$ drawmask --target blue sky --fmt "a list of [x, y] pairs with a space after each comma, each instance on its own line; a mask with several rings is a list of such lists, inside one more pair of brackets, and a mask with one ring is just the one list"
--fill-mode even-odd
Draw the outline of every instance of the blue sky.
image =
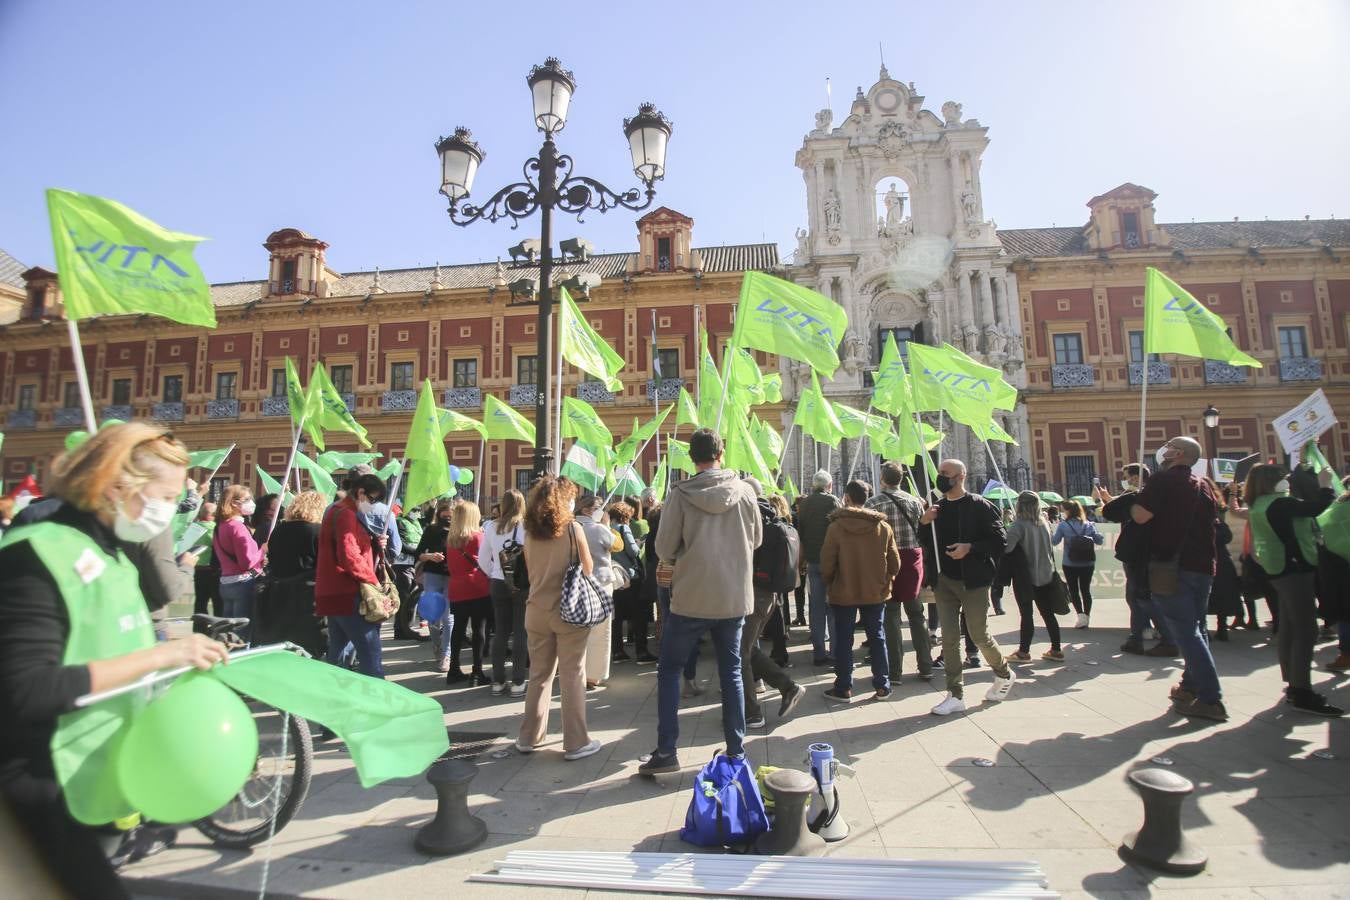
[[[876, 81], [880, 40], [891, 76], [915, 83], [930, 110], [953, 98], [991, 130], [983, 167], [986, 212], [1003, 228], [1083, 224], [1089, 197], [1129, 180], [1155, 189], [1160, 221], [1350, 216], [1350, 183], [1344, 160], [1350, 132], [1343, 87], [1350, 82], [1350, 4], [1341, 2], [927, 3], [628, 3], [236, 2], [209, 5], [151, 0], [125, 7], [66, 0], [0, 0], [0, 95], [8, 121], [0, 148], [0, 246], [28, 264], [53, 263], [42, 190], [53, 185], [117, 198], [171, 228], [212, 237], [197, 255], [213, 282], [265, 277], [264, 237], [279, 227], [297, 226], [329, 242], [328, 263], [341, 272], [493, 259], [524, 236], [537, 236], [537, 224], [452, 226], [445, 213], [433, 143], [459, 123], [471, 127], [487, 152], [474, 193], [478, 198], [511, 181], [538, 147], [524, 75], [552, 53], [577, 74], [578, 88], [560, 149], [575, 156], [578, 171], [617, 187], [634, 184], [620, 122], [650, 98], [676, 123], [658, 200], [695, 218], [695, 245], [776, 240], [787, 253], [805, 216], [804, 186], [792, 159], [833, 81], [836, 122], [844, 117], [855, 86]], [[621, 211], [555, 223], [557, 236], [585, 235], [605, 252], [634, 248], [634, 214]]]

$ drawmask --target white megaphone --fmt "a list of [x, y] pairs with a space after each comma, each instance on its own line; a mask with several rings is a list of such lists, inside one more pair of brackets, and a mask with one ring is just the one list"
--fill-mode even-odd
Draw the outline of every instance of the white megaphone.
[[851, 768], [835, 759], [831, 744], [815, 743], [810, 745], [808, 762], [812, 776], [816, 782], [818, 789], [813, 797], [808, 818], [808, 828], [829, 843], [842, 840], [849, 834], [849, 827], [846, 821], [840, 814], [840, 800], [835, 781], [840, 774], [855, 775]]

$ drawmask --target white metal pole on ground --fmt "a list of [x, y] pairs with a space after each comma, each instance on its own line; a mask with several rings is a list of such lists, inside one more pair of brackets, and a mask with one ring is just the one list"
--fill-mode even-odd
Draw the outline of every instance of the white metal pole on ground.
[[92, 397], [88, 380], [76, 318], [70, 317], [67, 321], [68, 330], [72, 351], [72, 358], [76, 371], [78, 388], [87, 431], [91, 436], [97, 431], [97, 423], [92, 402]]
[[[912, 421], [920, 456], [920, 467], [923, 473], [925, 491], [924, 502], [930, 503], [934, 487], [928, 472], [927, 450], [922, 439], [922, 431], [917, 411], [913, 411], [912, 416]], [[934, 552], [934, 565], [940, 567], [940, 549], [936, 532], [936, 520], [930, 527]]]

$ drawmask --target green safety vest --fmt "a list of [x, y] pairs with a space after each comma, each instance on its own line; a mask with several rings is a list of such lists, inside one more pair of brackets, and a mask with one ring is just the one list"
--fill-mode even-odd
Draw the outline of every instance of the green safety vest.
[[[1269, 494], [1260, 497], [1250, 506], [1249, 523], [1252, 530], [1253, 554], [1257, 562], [1269, 577], [1276, 577], [1284, 572], [1286, 565], [1285, 545], [1276, 534], [1268, 519], [1268, 508], [1273, 502], [1287, 495]], [[1295, 536], [1304, 562], [1315, 567], [1318, 558], [1316, 541], [1313, 530], [1313, 519], [1308, 517], [1295, 517], [1292, 521]]]
[[[62, 661], [68, 667], [116, 657], [155, 645], [155, 636], [135, 566], [121, 552], [109, 556], [95, 541], [74, 528], [50, 521], [9, 530], [0, 541], [1, 548], [27, 541], [56, 584], [65, 603], [70, 626]], [[145, 692], [133, 692], [59, 716], [51, 744], [54, 769], [71, 815], [82, 823], [97, 825], [128, 816], [135, 811], [122, 794], [115, 770], [115, 749], [135, 713], [146, 704]]]

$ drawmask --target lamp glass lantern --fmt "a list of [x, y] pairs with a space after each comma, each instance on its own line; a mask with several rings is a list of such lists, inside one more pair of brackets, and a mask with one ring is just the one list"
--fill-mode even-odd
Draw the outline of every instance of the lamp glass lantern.
[[531, 89], [535, 121], [538, 128], [549, 135], [562, 130], [565, 126], [571, 97], [575, 89], [575, 81], [572, 73], [562, 67], [560, 61], [554, 57], [549, 57], [542, 66], [534, 66], [527, 78], [527, 83]]
[[461, 126], [449, 137], [443, 137], [435, 146], [441, 159], [442, 175], [442, 185], [440, 190], [452, 203], [470, 193], [477, 169], [485, 155], [467, 128]]
[[1203, 419], [1205, 426], [1210, 430], [1218, 427], [1220, 416], [1220, 411], [1212, 405], [1209, 405], [1203, 413]]
[[671, 122], [650, 103], [644, 103], [639, 106], [638, 115], [624, 120], [624, 131], [629, 142], [634, 172], [647, 186], [663, 178], [667, 143], [672, 130]]

